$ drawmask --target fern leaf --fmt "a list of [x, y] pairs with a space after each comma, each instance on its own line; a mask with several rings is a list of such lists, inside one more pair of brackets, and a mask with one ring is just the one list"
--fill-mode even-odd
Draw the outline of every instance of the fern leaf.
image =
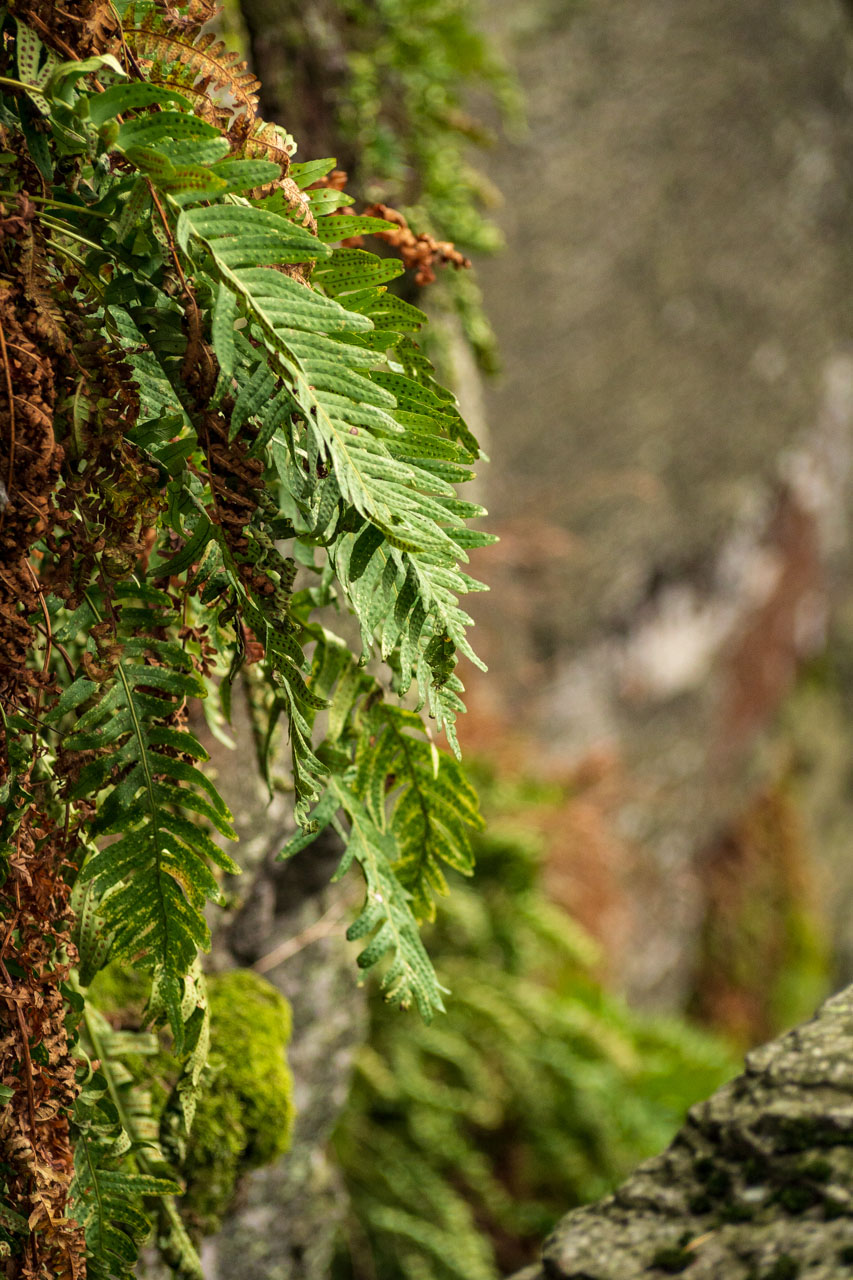
[[134, 1273], [140, 1247], [150, 1233], [151, 1223], [140, 1207], [140, 1196], [163, 1196], [175, 1194], [180, 1190], [175, 1181], [114, 1168], [114, 1163], [129, 1150], [132, 1140], [122, 1125], [115, 1102], [111, 1096], [107, 1077], [103, 1069], [94, 1072], [81, 1089], [74, 1110], [73, 1123], [76, 1133], [74, 1174], [69, 1196], [69, 1209], [84, 1231], [87, 1251], [87, 1275], [90, 1280], [119, 1280]]
[[185, 35], [170, 23], [167, 17], [151, 7], [138, 19], [136, 6], [130, 6], [123, 23], [125, 38], [139, 60], [150, 65], [151, 79], [168, 85], [177, 72], [178, 83], [215, 106], [221, 106], [230, 99], [254, 120], [257, 108], [259, 83], [243, 61], [210, 32], [199, 36]]
[[467, 876], [472, 874], [474, 862], [468, 829], [482, 829], [477, 797], [456, 759], [436, 747], [428, 737], [419, 715], [383, 702], [373, 703], [363, 722], [356, 755], [356, 790], [376, 825], [390, 832], [396, 843], [394, 871], [404, 888], [411, 894], [412, 910], [419, 919], [434, 919], [435, 912], [434, 895], [448, 892], [441, 864]]
[[[455, 568], [467, 558], [464, 520], [481, 511], [469, 503], [456, 507], [453, 487], [435, 468], [420, 465], [433, 437], [438, 454], [451, 452], [459, 412], [427, 382], [376, 367], [376, 355], [340, 338], [369, 331], [370, 320], [271, 268], [245, 265], [251, 256], [253, 230], [263, 239], [257, 247], [276, 263], [328, 257], [328, 249], [306, 230], [265, 210], [228, 205], [182, 213], [176, 237], [187, 252], [192, 239], [201, 240], [213, 257], [221, 285], [233, 292], [239, 308], [257, 322], [267, 347], [272, 373], [285, 387], [304, 423], [304, 443], [310, 459], [329, 459], [339, 496], [374, 527], [361, 537], [343, 536], [332, 552], [335, 570], [361, 620], [367, 645], [382, 619], [398, 619], [379, 636], [382, 654], [389, 655], [406, 629], [395, 606], [403, 589], [418, 587], [426, 613], [413, 642], [410, 670], [402, 672], [403, 688], [414, 673], [435, 717], [450, 730], [461, 703], [455, 689], [444, 689], [453, 673], [436, 645], [443, 636], [474, 662], [478, 661], [465, 637], [470, 620], [455, 598], [478, 585]], [[290, 492], [316, 491], [317, 485], [300, 465], [300, 445], [284, 427], [285, 453], [274, 449], [274, 459]], [[355, 258], [345, 256], [329, 283], [345, 289], [351, 271], [383, 273], [381, 260], [361, 254]], [[257, 365], [243, 391], [237, 425], [270, 387], [267, 371]], [[368, 549], [382, 555], [381, 576], [371, 575], [359, 590]], [[399, 409], [419, 414], [416, 430], [394, 418]], [[311, 497], [302, 510], [311, 511]]]
[[[208, 864], [211, 859], [233, 873], [238, 868], [210, 839], [200, 839], [189, 815], [199, 815], [227, 838], [235, 838], [229, 813], [211, 781], [189, 761], [204, 758], [206, 754], [191, 733], [170, 723], [186, 698], [205, 696], [206, 690], [180, 645], [129, 636], [112, 683], [82, 716], [65, 742], [66, 751], [109, 751], [84, 770], [73, 794], [89, 794], [109, 786], [92, 829], [97, 836], [115, 835], [119, 838], [90, 854], [81, 870], [80, 884], [91, 884], [100, 899], [100, 914], [111, 937], [114, 956], [130, 958], [156, 974], [163, 990], [174, 993], [181, 978], [189, 971], [198, 949], [209, 947], [209, 931], [203, 912], [206, 901], [222, 897]], [[173, 1034], [180, 1044], [183, 1032], [173, 993], [168, 1001]], [[165, 621], [164, 614], [151, 609], [147, 617], [149, 633]]]
[[345, 812], [349, 821], [346, 853], [336, 876], [342, 875], [355, 858], [365, 876], [366, 896], [362, 911], [346, 933], [350, 941], [369, 939], [356, 960], [361, 969], [370, 968], [387, 957], [389, 962], [382, 979], [382, 988], [387, 999], [407, 1009], [414, 1002], [425, 1021], [430, 1022], [433, 1012], [443, 1010], [441, 991], [431, 963], [421, 941], [417, 924], [409, 903], [409, 896], [393, 870], [397, 855], [397, 846], [392, 836], [377, 825], [366, 808], [352, 790], [333, 777], [329, 785], [339, 805]]

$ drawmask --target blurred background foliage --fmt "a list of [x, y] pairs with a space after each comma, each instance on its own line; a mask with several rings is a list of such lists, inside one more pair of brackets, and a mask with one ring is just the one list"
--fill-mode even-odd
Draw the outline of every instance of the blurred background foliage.
[[[348, 177], [347, 189], [365, 203], [385, 203], [401, 211], [415, 231], [453, 242], [462, 253], [492, 254], [501, 248], [504, 240], [492, 215], [500, 201], [483, 156], [498, 143], [498, 130], [518, 135], [523, 128], [522, 94], [517, 79], [493, 42], [481, 30], [474, 0], [308, 0], [304, 3], [243, 0], [239, 11], [232, 5], [225, 32], [248, 51], [262, 82], [266, 117], [284, 121], [299, 145], [299, 158], [333, 155]], [[463, 271], [445, 271], [430, 297], [430, 308], [456, 318], [481, 367], [493, 372], [499, 363], [496, 343], [474, 275]]]
[[602, 982], [600, 947], [542, 889], [544, 842], [533, 833], [542, 813], [564, 803], [564, 787], [499, 779], [484, 768], [479, 772], [488, 830], [476, 838], [477, 868], [474, 881], [454, 883], [427, 941], [448, 989], [447, 1015], [427, 1027], [388, 1008], [376, 992], [371, 999], [370, 1038], [357, 1057], [352, 1091], [334, 1138], [352, 1202], [334, 1273], [341, 1280], [493, 1280], [530, 1260], [542, 1238], [566, 1209], [601, 1195], [622, 1179], [637, 1162], [665, 1147], [690, 1105], [735, 1073], [737, 1060], [719, 1039], [675, 1017], [637, 1015]]

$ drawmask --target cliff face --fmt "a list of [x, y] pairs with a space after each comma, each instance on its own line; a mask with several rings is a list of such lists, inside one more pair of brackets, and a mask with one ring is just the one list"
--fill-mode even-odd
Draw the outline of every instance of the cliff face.
[[[606, 0], [594, 6], [498, 6], [500, 31], [515, 43], [529, 100], [530, 134], [496, 156], [492, 175], [503, 194], [507, 254], [479, 267], [506, 363], [503, 383], [486, 394], [492, 436], [488, 504], [504, 543], [477, 566], [492, 582], [492, 595], [474, 600], [492, 673], [478, 691], [481, 716], [524, 726], [564, 765], [607, 756], [623, 787], [598, 817], [606, 851], [594, 900], [622, 901], [618, 926], [588, 917], [616, 957], [616, 969], [634, 999], [660, 1007], [683, 1001], [705, 911], [699, 861], [764, 788], [794, 780], [806, 818], [805, 841], [826, 851], [815, 889], [839, 903], [834, 933], [850, 967], [849, 902], [827, 832], [844, 812], [843, 787], [817, 801], [797, 772], [799, 755], [847, 749], [850, 743], [801, 747], [796, 723], [776, 728], [805, 664], [849, 648], [850, 458], [853, 423], [853, 318], [850, 307], [853, 233], [849, 15], [833, 0], [741, 3], [737, 0]], [[570, 835], [554, 855], [554, 879], [567, 887], [587, 879], [583, 834]]]

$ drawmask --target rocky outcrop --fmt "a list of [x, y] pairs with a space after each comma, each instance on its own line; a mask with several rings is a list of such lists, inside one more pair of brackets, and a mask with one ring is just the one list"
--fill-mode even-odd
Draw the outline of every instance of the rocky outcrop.
[[617, 1280], [683, 1274], [690, 1280], [837, 1280], [853, 1275], [853, 989], [849, 988], [824, 1004], [813, 1020], [748, 1055], [743, 1074], [692, 1110], [668, 1151], [642, 1165], [612, 1196], [568, 1214], [544, 1244], [541, 1264], [524, 1271], [522, 1280]]

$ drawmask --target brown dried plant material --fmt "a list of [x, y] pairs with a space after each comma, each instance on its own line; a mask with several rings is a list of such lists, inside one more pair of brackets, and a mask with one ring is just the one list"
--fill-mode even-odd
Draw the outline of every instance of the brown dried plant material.
[[340, 191], [344, 191], [348, 182], [348, 172], [342, 169], [334, 169], [333, 171], [312, 183], [310, 188], [311, 190], [325, 188]]
[[49, 500], [58, 480], [64, 452], [54, 439], [53, 422], [55, 379], [52, 364], [36, 342], [28, 324], [32, 313], [21, 293], [4, 284], [0, 288], [0, 478], [3, 488], [0, 498], [0, 697], [6, 710], [28, 710], [33, 704], [33, 689], [45, 684], [41, 674], [27, 669], [27, 657], [35, 637], [26, 617], [39, 608], [37, 584], [29, 565], [31, 548], [47, 529]]
[[66, 58], [77, 60], [96, 54], [112, 53], [116, 57], [121, 51], [120, 25], [114, 8], [108, 0], [75, 0], [62, 4], [52, 0], [12, 0], [9, 7], [14, 14], [30, 25], [47, 45]]
[[[10, 1102], [0, 1110], [0, 1145], [7, 1168], [8, 1194], [18, 1212], [27, 1218], [31, 1231], [23, 1257], [9, 1259], [9, 1275], [24, 1280], [73, 1280], [82, 1275], [83, 1242], [78, 1228], [64, 1216], [73, 1163], [68, 1122], [76, 1093], [74, 1063], [70, 1055], [65, 1024], [66, 1009], [61, 990], [74, 956], [70, 940], [69, 882], [66, 873], [73, 836], [57, 830], [46, 813], [39, 811], [32, 758], [19, 782], [19, 801], [27, 806], [18, 823], [8, 875], [0, 890], [0, 1003], [3, 1009], [0, 1037], [0, 1082], [14, 1091]], [[50, 690], [50, 676], [29, 661], [37, 637], [27, 618], [45, 604], [33, 560], [35, 543], [46, 535], [65, 452], [53, 437], [58, 353], [44, 341], [40, 317], [20, 287], [0, 286], [0, 474], [3, 486], [0, 516], [0, 700], [6, 713], [37, 716]], [[6, 781], [10, 771], [9, 743], [0, 740], [0, 780]]]
[[[394, 231], [372, 233], [378, 238], [383, 240], [397, 250], [406, 268], [415, 272], [415, 283], [423, 287], [436, 280], [435, 266], [451, 264], [458, 269], [470, 268], [471, 262], [448, 241], [439, 241], [425, 233], [415, 234], [401, 213], [385, 204], [377, 203], [366, 207], [363, 211], [365, 215], [384, 219], [394, 224]], [[359, 237], [345, 243], [355, 244]]]
[[47, 838], [48, 819], [32, 807], [19, 828], [9, 875], [0, 892], [0, 916], [3, 922], [3, 940], [0, 952], [0, 1003], [3, 1007], [0, 1037], [0, 1083], [14, 1092], [9, 1103], [0, 1110], [0, 1147], [7, 1170], [8, 1195], [18, 1212], [27, 1217], [31, 1233], [23, 1256], [9, 1260], [15, 1280], [81, 1280], [85, 1273], [83, 1234], [75, 1222], [66, 1216], [67, 1195], [73, 1172], [73, 1154], [69, 1134], [69, 1120], [78, 1091], [65, 1022], [67, 1011], [60, 988], [77, 956], [69, 939], [72, 917], [68, 904], [69, 888], [66, 872], [74, 836]]

